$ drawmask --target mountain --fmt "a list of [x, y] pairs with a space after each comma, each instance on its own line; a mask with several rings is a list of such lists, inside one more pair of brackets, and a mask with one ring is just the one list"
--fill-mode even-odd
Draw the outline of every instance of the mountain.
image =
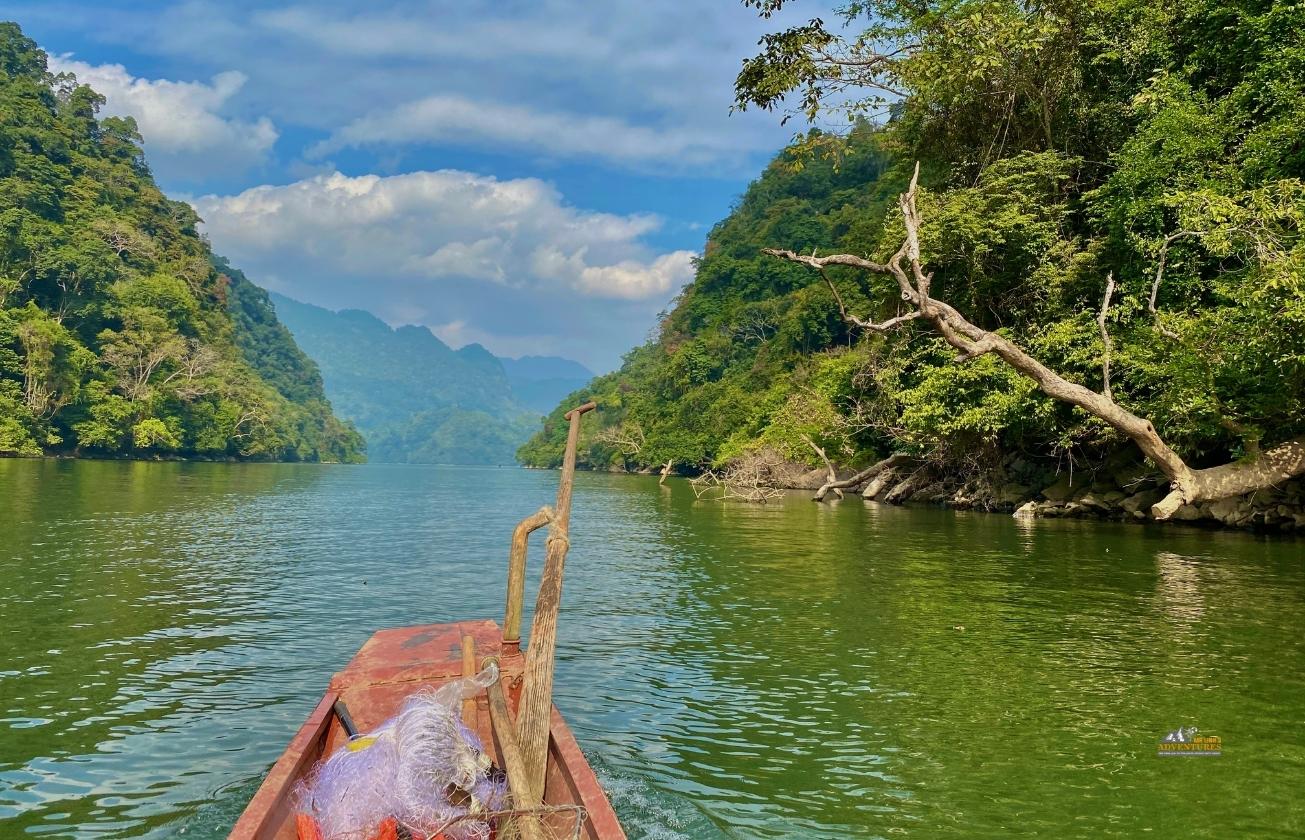
[[516, 359], [500, 357], [500, 361], [506, 371], [513, 394], [518, 402], [540, 415], [547, 414], [563, 397], [582, 387], [594, 377], [594, 373], [578, 362], [556, 356], [526, 356]]
[[[845, 134], [811, 131], [772, 162], [710, 234], [701, 261], [652, 341], [631, 351], [619, 371], [596, 379], [557, 407], [519, 456], [527, 465], [550, 466], [561, 460], [567, 406], [591, 397], [600, 407], [586, 427], [581, 457], [593, 468], [649, 467], [672, 460], [691, 471], [742, 467], [747, 482], [782, 460], [860, 467], [900, 453], [914, 465], [899, 489], [975, 498], [963, 485], [1012, 488], [994, 495], [1007, 504], [1058, 473], [1092, 477], [1097, 494], [1136, 494], [1145, 475], [1163, 477], [1166, 516], [1185, 500], [1184, 514], [1251, 522], [1250, 507], [1215, 515], [1209, 500], [1251, 488], [1269, 502], [1284, 498], [1278, 485], [1305, 465], [1305, 45], [1305, 6], [1271, 3], [1237, 6], [1199, 0], [1181, 4], [1091, 4], [1050, 11], [1042, 5], [1005, 4], [999, 13], [943, 4], [936, 15], [880, 3], [863, 39], [810, 26], [775, 35], [739, 75], [739, 103], [771, 108], [792, 91], [814, 115], [824, 94], [840, 116], [848, 102], [845, 67], [805, 59], [830, 54], [859, 55], [886, 32], [890, 49], [872, 84], [901, 93], [881, 126], [853, 123]], [[1114, 456], [1139, 459], [1149, 457], [1137, 470], [1111, 470]], [[917, 174], [917, 199], [897, 204]], [[1131, 517], [1158, 502], [1135, 499]]]
[[565, 359], [542, 357], [503, 361], [476, 343], [454, 351], [424, 326], [391, 327], [372, 314], [359, 310], [334, 311], [272, 294], [276, 312], [300, 344], [320, 365], [327, 393], [342, 416], [354, 421], [367, 439], [371, 460], [416, 463], [512, 464], [515, 451], [537, 427], [539, 416], [565, 394], [592, 376], [583, 366]]
[[143, 156], [141, 139], [133, 119], [96, 118], [104, 98], [67, 76], [48, 73], [46, 55], [13, 23], [0, 23], [0, 455], [66, 454], [104, 456], [360, 461], [363, 443], [358, 433], [333, 415], [316, 368], [277, 321], [262, 291], [213, 254], [198, 230], [199, 219], [189, 204], [168, 199], [155, 185]]

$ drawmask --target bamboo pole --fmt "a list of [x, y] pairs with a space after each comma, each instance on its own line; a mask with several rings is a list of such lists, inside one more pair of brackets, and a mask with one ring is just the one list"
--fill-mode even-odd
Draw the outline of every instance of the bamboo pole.
[[[462, 670], [464, 679], [470, 679], [476, 675], [475, 652], [475, 642], [473, 637], [469, 635], [463, 635], [461, 640]], [[465, 697], [462, 702], [461, 714], [464, 723], [468, 729], [474, 732], [476, 728], [476, 701], [474, 697]]]
[[519, 709], [518, 734], [522, 749], [527, 788], [535, 801], [542, 799], [544, 785], [551, 716], [557, 617], [560, 606], [564, 567], [569, 545], [569, 518], [581, 416], [597, 406], [591, 402], [570, 410], [565, 416], [570, 424], [554, 515], [547, 543], [545, 562], [526, 657], [523, 689]]
[[502, 637], [505, 653], [515, 653], [519, 651], [527, 556], [529, 534], [552, 522], [554, 515], [552, 507], [544, 506], [534, 514], [521, 521], [514, 530], [510, 551], [505, 618]]
[[[487, 688], [492, 727], [499, 743], [501, 757], [513, 800], [513, 810], [526, 810], [540, 806], [540, 800], [531, 798], [531, 793], [526, 782], [527, 774], [520, 746], [500, 678]], [[523, 840], [542, 840], [540, 826], [529, 817], [524, 817], [513, 826], [519, 830]]]

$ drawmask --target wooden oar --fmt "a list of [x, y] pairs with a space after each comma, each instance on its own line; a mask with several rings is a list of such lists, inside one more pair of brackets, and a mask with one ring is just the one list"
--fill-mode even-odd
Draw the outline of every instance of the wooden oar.
[[563, 572], [569, 545], [569, 518], [581, 416], [597, 407], [595, 402], [590, 402], [570, 410], [565, 416], [570, 425], [555, 508], [551, 520], [544, 565], [526, 657], [524, 680], [517, 725], [528, 786], [533, 801], [542, 801], [551, 717], [557, 618], [561, 600]]

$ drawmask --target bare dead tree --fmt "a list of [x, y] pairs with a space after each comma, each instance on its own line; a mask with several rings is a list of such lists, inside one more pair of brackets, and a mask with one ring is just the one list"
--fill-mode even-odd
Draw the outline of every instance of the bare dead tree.
[[186, 352], [177, 360], [177, 368], [159, 383], [160, 387], [166, 386], [176, 381], [175, 392], [182, 401], [190, 401], [214, 392], [216, 385], [205, 381], [205, 377], [216, 368], [220, 360], [220, 353], [196, 339], [188, 339]]
[[1113, 400], [1110, 377], [1111, 373], [1111, 357], [1113, 350], [1113, 345], [1106, 322], [1108, 312], [1115, 289], [1115, 281], [1112, 272], [1107, 274], [1107, 283], [1101, 309], [1097, 319], [1103, 343], [1102, 367], [1103, 379], [1103, 393], [1106, 398]]
[[817, 490], [813, 497], [813, 501], [823, 501], [831, 490], [835, 492], [842, 498], [841, 490], [853, 488], [863, 484], [888, 471], [916, 464], [916, 459], [911, 455], [904, 453], [895, 453], [846, 479], [840, 480], [831, 480]]
[[140, 260], [154, 260], [157, 256], [157, 249], [155, 243], [149, 236], [133, 226], [116, 220], [101, 219], [92, 223], [92, 229], [115, 253], [121, 259], [134, 258]]
[[840, 487], [834, 485], [838, 485], [837, 471], [823, 448], [819, 446], [807, 435], [801, 433], [800, 438], [822, 459], [827, 471], [827, 480], [821, 489], [826, 492], [831, 488], [841, 500], [844, 496]]
[[1184, 238], [1199, 236], [1198, 232], [1185, 230], [1171, 234], [1164, 239], [1159, 252], [1157, 267], [1148, 301], [1148, 312], [1152, 315], [1157, 330], [1167, 337], [1173, 340], [1179, 340], [1180, 336], [1175, 332], [1165, 327], [1162, 322], [1157, 307], [1157, 297], [1165, 272], [1169, 248], [1175, 242]]
[[596, 442], [608, 444], [615, 447], [624, 454], [631, 457], [639, 454], [646, 443], [646, 434], [639, 423], [627, 421], [616, 426], [603, 429], [596, 433], [592, 439]]
[[741, 316], [740, 320], [729, 328], [730, 337], [745, 343], [765, 343], [777, 330], [777, 324], [775, 318], [768, 314], [755, 312], [749, 312]]
[[133, 402], [147, 401], [154, 391], [150, 380], [163, 364], [184, 359], [188, 352], [188, 346], [180, 336], [170, 335], [156, 341], [142, 333], [128, 331], [117, 340], [105, 344], [101, 352], [101, 358], [117, 375], [117, 388]]
[[[1156, 520], [1169, 519], [1182, 505], [1239, 495], [1269, 487], [1305, 472], [1305, 436], [1295, 438], [1263, 451], [1258, 457], [1203, 469], [1192, 469], [1160, 436], [1151, 422], [1126, 410], [1110, 398], [1060, 376], [1007, 339], [973, 324], [952, 306], [931, 296], [932, 273], [924, 270], [920, 254], [921, 218], [917, 207], [918, 163], [907, 191], [898, 198], [906, 232], [901, 247], [883, 264], [848, 253], [819, 257], [781, 249], [764, 249], [765, 253], [807, 266], [822, 272], [830, 265], [851, 267], [893, 278], [909, 311], [878, 323], [850, 315], [838, 298], [841, 314], [848, 323], [876, 332], [888, 332], [915, 318], [927, 321], [958, 352], [957, 363], [964, 363], [989, 352], [996, 355], [1052, 398], [1078, 407], [1102, 420], [1133, 441], [1170, 481], [1171, 492], [1151, 509]], [[832, 290], [834, 284], [824, 275]]]
[[708, 471], [690, 481], [698, 499], [709, 498], [720, 501], [735, 500], [761, 504], [783, 496], [783, 492], [774, 482], [775, 471], [784, 465], [784, 459], [775, 451], [763, 449], [752, 452], [740, 458], [721, 471]]

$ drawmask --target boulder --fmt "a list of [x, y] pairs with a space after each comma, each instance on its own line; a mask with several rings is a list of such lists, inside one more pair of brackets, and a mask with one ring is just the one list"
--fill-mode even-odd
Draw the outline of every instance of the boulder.
[[1105, 512], [1110, 510], [1111, 506], [1094, 492], [1089, 492], [1077, 500], [1078, 504], [1086, 508], [1100, 512]]
[[1017, 505], [1029, 499], [1032, 493], [1032, 489], [1029, 485], [1011, 483], [1001, 486], [995, 494], [996, 500], [999, 504]]
[[1172, 514], [1171, 519], [1181, 521], [1195, 521], [1204, 517], [1198, 506], [1185, 504], [1181, 506]]
[[1012, 516], [1016, 518], [1026, 518], [1030, 519], [1039, 515], [1039, 507], [1037, 503], [1033, 501], [1028, 501], [1021, 505], [1013, 512]]
[[1161, 500], [1166, 493], [1162, 488], [1156, 488], [1139, 492], [1127, 497], [1120, 502], [1120, 507], [1129, 514], [1143, 513], [1143, 519], [1149, 514], [1151, 506]]
[[932, 502], [940, 502], [946, 499], [948, 495], [948, 489], [944, 481], [938, 481], [923, 488], [915, 493], [913, 497], [915, 501]]
[[1080, 472], [1073, 474], [1072, 481], [1070, 472], [1061, 473], [1059, 478], [1049, 486], [1042, 489], [1041, 493], [1044, 498], [1056, 502], [1064, 502], [1080, 492], [1090, 483], [1086, 474]]
[[1256, 511], [1250, 501], [1244, 497], [1228, 497], [1230, 498], [1219, 499], [1209, 504], [1208, 510], [1211, 517], [1229, 525], [1242, 524], [1251, 520]]

